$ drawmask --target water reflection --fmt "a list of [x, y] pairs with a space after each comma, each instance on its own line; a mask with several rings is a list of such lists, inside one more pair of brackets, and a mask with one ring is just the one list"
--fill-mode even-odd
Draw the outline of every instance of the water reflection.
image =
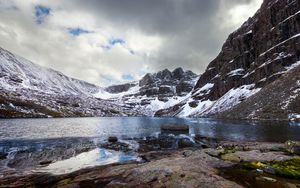
[[89, 167], [98, 166], [116, 163], [118, 162], [135, 161], [139, 160], [138, 156], [133, 155], [125, 154], [121, 152], [107, 150], [102, 148], [98, 148], [96, 149], [82, 153], [74, 157], [64, 160], [53, 163], [48, 166], [40, 168], [34, 171], [41, 172], [48, 172], [57, 175], [61, 174], [70, 173], [78, 170], [81, 169]]

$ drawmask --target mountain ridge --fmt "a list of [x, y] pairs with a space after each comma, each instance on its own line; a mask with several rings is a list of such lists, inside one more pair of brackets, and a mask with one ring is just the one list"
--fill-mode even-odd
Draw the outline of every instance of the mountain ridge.
[[[253, 95], [259, 95], [262, 89], [278, 79], [289, 71], [294, 65], [297, 66], [300, 58], [300, 1], [280, 0], [265, 0], [261, 6], [261, 8], [238, 29], [231, 33], [223, 45], [220, 53], [207, 67], [206, 71], [202, 74], [194, 88], [192, 95], [187, 101], [178, 104], [168, 109], [161, 110], [156, 113], [157, 116], [178, 116], [203, 117], [217, 117], [255, 119], [277, 119], [278, 115], [270, 111], [268, 116], [250, 115], [243, 117], [232, 114], [225, 115], [225, 111], [246, 100]], [[300, 114], [297, 106], [294, 110], [290, 109], [290, 113]], [[288, 113], [283, 116], [279, 116], [283, 119], [288, 119]], [[262, 100], [272, 100], [265, 96]], [[293, 87], [298, 87], [295, 82]], [[267, 110], [263, 106], [261, 110]], [[183, 113], [188, 110], [190, 113]], [[287, 90], [293, 88], [286, 88]]]
[[223, 45], [220, 53], [207, 67], [205, 72], [199, 76], [190, 71], [184, 71], [181, 67], [172, 71], [165, 69], [156, 73], [149, 73], [139, 80], [122, 84], [109, 86], [104, 88], [82, 81], [68, 77], [57, 71], [38, 66], [5, 50], [0, 47], [0, 81], [1, 85], [0, 106], [0, 117], [27, 117], [112, 116], [135, 116], [202, 117], [248, 119], [294, 119], [300, 115], [299, 99], [300, 89], [299, 75], [300, 55], [300, 2], [295, 0], [264, 0], [261, 8], [238, 29], [231, 33]]

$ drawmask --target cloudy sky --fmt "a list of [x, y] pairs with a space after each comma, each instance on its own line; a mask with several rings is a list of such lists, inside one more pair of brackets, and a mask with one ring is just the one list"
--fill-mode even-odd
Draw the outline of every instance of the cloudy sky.
[[227, 36], [257, 11], [263, 0], [0, 0], [0, 46], [26, 58], [38, 64], [58, 70], [69, 76], [81, 79], [102, 86], [134, 80], [139, 78], [148, 72], [153, 72], [167, 68], [171, 70], [178, 67], [191, 70], [199, 74], [204, 71], [207, 65], [220, 51], [221, 47]]

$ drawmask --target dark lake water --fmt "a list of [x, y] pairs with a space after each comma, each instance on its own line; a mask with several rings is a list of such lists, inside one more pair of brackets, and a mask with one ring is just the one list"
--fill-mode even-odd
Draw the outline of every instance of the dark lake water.
[[46, 119], [0, 119], [0, 143], [10, 140], [28, 140], [62, 138], [73, 138], [77, 137], [84, 138], [96, 138], [100, 140], [105, 140], [108, 136], [113, 135], [123, 139], [149, 136], [154, 135], [160, 132], [160, 126], [166, 124], [182, 124], [189, 125], [190, 129], [190, 135], [197, 134], [204, 136], [228, 140], [233, 140], [283, 142], [287, 140], [300, 140], [300, 124], [281, 121], [236, 121], [228, 120], [202, 119], [162, 118], [142, 117], [103, 117], [99, 118], [68, 118]]

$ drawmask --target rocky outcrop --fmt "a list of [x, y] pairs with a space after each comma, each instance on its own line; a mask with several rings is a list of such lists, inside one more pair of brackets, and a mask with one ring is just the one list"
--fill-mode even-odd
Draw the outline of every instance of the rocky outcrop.
[[263, 87], [274, 81], [283, 74], [287, 67], [300, 60], [300, 55], [300, 1], [280, 0], [281, 1], [272, 0], [265, 0], [261, 8], [253, 17], [248, 19], [239, 29], [231, 34], [223, 45], [222, 50], [216, 59], [209, 64], [205, 72], [198, 81], [195, 87], [195, 91], [208, 83], [214, 83], [214, 87], [211, 89], [210, 94], [207, 98], [215, 100], [222, 96], [232, 88], [244, 85], [254, 84], [258, 87]]
[[[172, 72], [167, 69], [164, 70], [154, 74], [146, 74], [139, 82], [139, 86], [141, 87], [140, 91], [142, 92], [144, 91], [147, 96], [152, 96], [167, 95], [171, 96], [176, 95], [181, 96], [185, 95], [192, 90], [194, 85], [194, 81], [197, 77], [198, 76], [194, 73], [190, 71], [185, 71], [181, 68], [178, 68], [173, 71]], [[147, 93], [147, 91], [153, 91], [153, 88], [157, 88], [159, 89], [155, 91], [157, 92], [153, 92]]]
[[[280, 109], [284, 107], [280, 101], [274, 100], [272, 101], [264, 89], [259, 90], [268, 86], [288, 72], [293, 68], [299, 66], [300, 54], [300, 2], [296, 0], [264, 0], [261, 7], [253, 17], [248, 19], [239, 29], [230, 34], [228, 38], [224, 44], [220, 53], [208, 66], [197, 82], [191, 98], [171, 108], [158, 111], [155, 115], [164, 116], [182, 116], [218, 116], [217, 114], [224, 112], [220, 117], [233, 118], [276, 118], [278, 114], [280, 118], [287, 119], [289, 112]], [[261, 116], [248, 116], [258, 108], [248, 108], [250, 104], [253, 106], [266, 103], [267, 100], [269, 105], [277, 106], [270, 110], [277, 113]], [[226, 114], [225, 111], [244, 101], [248, 101], [241, 111], [248, 111], [248, 113], [241, 115], [235, 109], [235, 114], [231, 113]], [[272, 96], [279, 99], [280, 93], [273, 90]], [[260, 99], [254, 101], [248, 97], [254, 95], [260, 96]], [[297, 114], [300, 114], [299, 108], [295, 107], [290, 110]], [[282, 85], [282, 90], [293, 90]], [[190, 113], [183, 113], [183, 111], [194, 111]], [[295, 83], [289, 86], [298, 87]], [[299, 91], [292, 96], [299, 95]], [[259, 94], [261, 91], [265, 95]], [[191, 103], [195, 105], [186, 105]], [[297, 75], [289, 76], [292, 77]]]
[[119, 93], [128, 91], [130, 88], [135, 86], [135, 83], [125, 83], [127, 84], [123, 84], [110, 86], [106, 88], [105, 87], [105, 91], [106, 91], [110, 93]]
[[120, 85], [111, 86], [105, 89], [108, 93], [115, 94], [110, 96], [109, 100], [122, 105], [127, 108], [142, 112], [145, 115], [151, 116], [158, 110], [169, 107], [170, 105], [175, 104], [181, 101], [185, 96], [191, 92], [195, 84], [198, 77], [196, 74], [191, 71], [185, 71], [181, 68], [178, 68], [172, 71], [166, 69], [153, 74], [149, 73], [147, 74], [138, 81], [124, 84]]

